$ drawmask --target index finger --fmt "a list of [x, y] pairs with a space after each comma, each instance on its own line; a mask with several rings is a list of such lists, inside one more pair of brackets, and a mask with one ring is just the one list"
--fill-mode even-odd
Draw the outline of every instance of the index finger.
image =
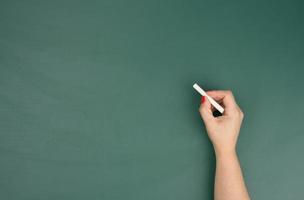
[[225, 90], [215, 90], [213, 91], [207, 91], [206, 93], [215, 100], [217, 101], [221, 101], [223, 104], [225, 108], [225, 110], [229, 111], [229, 110], [233, 109], [236, 105], [236, 103], [233, 95], [231, 91]]

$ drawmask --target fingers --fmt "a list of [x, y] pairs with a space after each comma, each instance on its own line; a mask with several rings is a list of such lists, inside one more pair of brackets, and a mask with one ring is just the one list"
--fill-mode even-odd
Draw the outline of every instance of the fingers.
[[202, 96], [201, 104], [199, 110], [199, 111], [204, 122], [206, 124], [210, 123], [213, 119], [214, 120], [213, 112], [212, 111], [212, 107], [207, 97], [206, 96]]
[[206, 92], [208, 95], [218, 102], [222, 102], [222, 103], [225, 108], [225, 112], [229, 114], [229, 112], [237, 107], [237, 105], [235, 101], [234, 97], [231, 91], [227, 91], [219, 90], [217, 91], [210, 91]]

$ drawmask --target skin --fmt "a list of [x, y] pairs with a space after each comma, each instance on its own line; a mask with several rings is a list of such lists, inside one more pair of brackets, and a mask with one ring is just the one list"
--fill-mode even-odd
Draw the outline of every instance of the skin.
[[236, 150], [237, 140], [244, 115], [240, 108], [237, 104], [231, 91], [208, 91], [207, 94], [221, 104], [225, 110], [222, 116], [214, 117], [213, 114], [214, 109], [206, 97], [202, 97], [202, 103], [199, 109], [199, 111], [203, 120], [209, 137], [214, 147], [216, 158], [216, 171], [215, 175], [214, 198], [216, 200], [249, 200], [250, 198], [246, 188]]

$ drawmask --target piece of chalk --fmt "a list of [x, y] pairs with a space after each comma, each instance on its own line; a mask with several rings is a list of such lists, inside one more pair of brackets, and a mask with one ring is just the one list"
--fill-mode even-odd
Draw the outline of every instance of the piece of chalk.
[[224, 108], [216, 102], [213, 98], [206, 94], [206, 93], [199, 85], [195, 83], [193, 86], [194, 89], [203, 96], [206, 96], [212, 105], [221, 113], [225, 112], [224, 111]]

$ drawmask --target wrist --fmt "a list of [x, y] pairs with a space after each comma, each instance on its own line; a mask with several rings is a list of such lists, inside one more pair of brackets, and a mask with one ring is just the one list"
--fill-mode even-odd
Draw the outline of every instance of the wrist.
[[237, 155], [236, 150], [233, 146], [233, 148], [218, 148], [214, 147], [216, 158], [227, 157], [236, 157]]

